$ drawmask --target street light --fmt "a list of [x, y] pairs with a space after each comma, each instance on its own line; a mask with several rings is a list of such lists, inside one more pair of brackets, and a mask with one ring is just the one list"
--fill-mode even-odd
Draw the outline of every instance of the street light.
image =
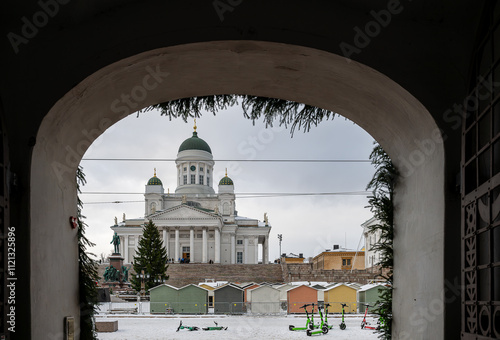
[[142, 269], [140, 274], [136, 274], [136, 278], [141, 280], [141, 289], [140, 293], [143, 298], [145, 295], [145, 280], [150, 278], [150, 274], [148, 273], [147, 272], [146, 275]]
[[157, 276], [159, 277], [155, 277], [154, 282], [157, 283], [165, 283], [166, 281], [166, 279], [161, 277], [161, 275]]
[[281, 246], [282, 238], [282, 234], [278, 234], [277, 237], [278, 235], [279, 243], [279, 253], [280, 263], [281, 261]]

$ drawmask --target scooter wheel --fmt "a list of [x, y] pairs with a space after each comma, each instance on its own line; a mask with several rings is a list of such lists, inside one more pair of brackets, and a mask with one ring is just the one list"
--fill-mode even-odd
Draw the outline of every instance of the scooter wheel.
[[365, 325], [365, 322], [362, 322], [361, 325], [361, 329], [364, 329]]
[[294, 325], [289, 325], [289, 330], [292, 331], [293, 331], [293, 328], [295, 328]]
[[307, 336], [311, 336], [312, 334], [311, 335], [311, 330], [308, 329], [306, 332]]
[[346, 328], [346, 324], [345, 323], [341, 323], [340, 325], [340, 329], [343, 330], [347, 329]]
[[327, 334], [329, 330], [328, 326], [324, 325], [322, 328], [323, 334]]

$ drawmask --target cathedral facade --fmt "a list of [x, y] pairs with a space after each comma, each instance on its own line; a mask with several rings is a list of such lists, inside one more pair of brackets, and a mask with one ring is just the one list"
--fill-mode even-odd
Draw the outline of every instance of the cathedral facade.
[[175, 193], [165, 192], [162, 181], [156, 176], [156, 170], [145, 186], [145, 218], [133, 219], [124, 219], [119, 223], [115, 218], [115, 224], [110, 228], [120, 236], [120, 252], [125, 259], [124, 263], [132, 263], [144, 225], [151, 219], [158, 228], [166, 246], [168, 258], [175, 262], [237, 264], [259, 264], [259, 252], [261, 252], [262, 263], [269, 263], [269, 235], [271, 227], [265, 213], [263, 222], [257, 219], [238, 216], [235, 203], [234, 183], [227, 175], [218, 181], [218, 193], [213, 190], [213, 173], [214, 162], [210, 146], [198, 136], [195, 125], [193, 135], [180, 145], [176, 159], [177, 183]]

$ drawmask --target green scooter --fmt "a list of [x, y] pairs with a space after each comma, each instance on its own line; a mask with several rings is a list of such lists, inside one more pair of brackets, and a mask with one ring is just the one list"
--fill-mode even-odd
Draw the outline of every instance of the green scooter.
[[181, 329], [188, 329], [190, 331], [198, 331], [199, 329], [199, 327], [193, 326], [184, 326], [182, 325], [182, 321], [181, 319], [180, 324], [176, 331], [177, 332]]
[[221, 330], [227, 330], [228, 327], [226, 327], [218, 326], [218, 324], [215, 320], [214, 322], [216, 326], [201, 328], [206, 331]]
[[346, 329], [346, 325], [344, 321], [344, 309], [347, 304], [341, 303], [342, 307], [342, 318], [341, 322], [339, 326], [341, 330], [345, 330]]
[[[310, 329], [313, 329], [314, 321], [313, 317], [314, 313], [314, 304], [306, 304], [298, 308], [304, 308], [306, 315], [307, 320], [306, 323], [305, 327], [296, 327], [293, 325], [289, 325], [289, 330], [292, 331], [298, 331]], [[307, 310], [307, 307], [312, 305], [312, 320], [309, 316], [309, 314]]]
[[315, 328], [321, 328], [317, 330], [307, 329], [306, 333], [308, 337], [309, 336], [317, 334], [327, 334], [330, 328], [329, 328], [327, 324], [324, 323], [324, 320], [322, 312], [322, 307], [318, 305], [318, 311], [320, 315], [321, 321], [321, 323]]
[[332, 306], [328, 303], [324, 305], [325, 309], [325, 319], [324, 324], [329, 328], [327, 329], [332, 329], [333, 327], [333, 325], [329, 325], [328, 322], [328, 307], [330, 306]]

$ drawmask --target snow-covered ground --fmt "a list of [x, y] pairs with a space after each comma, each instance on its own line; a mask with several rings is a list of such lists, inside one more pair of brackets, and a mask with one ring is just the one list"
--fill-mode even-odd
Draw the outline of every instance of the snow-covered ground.
[[[133, 340], [137, 339], [160, 340], [166, 340], [215, 339], [219, 340], [226, 339], [268, 339], [277, 340], [300, 339], [308, 338], [305, 331], [288, 331], [289, 325], [300, 327], [305, 325], [305, 316], [209, 316], [200, 317], [196, 316], [162, 317], [156, 317], [148, 315], [140, 316], [119, 316], [97, 317], [97, 321], [112, 320], [118, 320], [118, 331], [111, 333], [98, 333], [98, 338], [102, 340]], [[378, 334], [371, 330], [362, 330], [360, 326], [363, 315], [350, 316], [345, 319], [347, 327], [344, 331], [339, 329], [340, 318], [329, 316], [329, 323], [335, 326], [326, 334], [314, 335], [310, 338], [355, 339], [378, 339]], [[203, 327], [215, 326], [214, 321], [229, 329], [222, 331], [202, 331]], [[186, 329], [182, 329], [176, 332], [181, 320], [184, 326], [198, 326], [200, 331], [190, 331]], [[366, 318], [372, 324], [376, 323], [375, 318]]]

